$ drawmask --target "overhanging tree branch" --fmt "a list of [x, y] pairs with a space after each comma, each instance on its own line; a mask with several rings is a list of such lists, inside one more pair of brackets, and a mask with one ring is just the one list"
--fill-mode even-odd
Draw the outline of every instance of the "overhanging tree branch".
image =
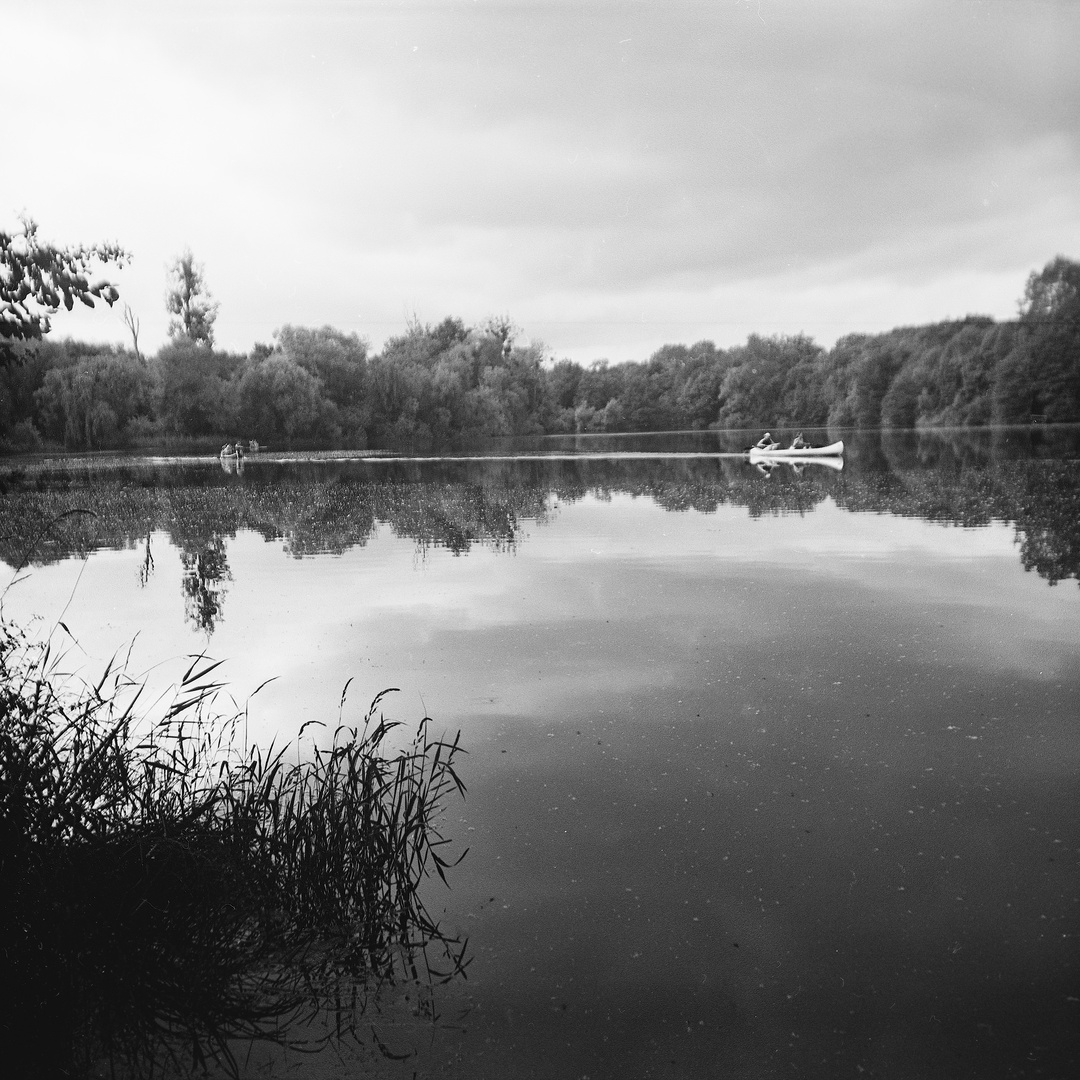
[[39, 241], [36, 222], [23, 216], [21, 232], [10, 233], [0, 230], [0, 364], [10, 363], [15, 356], [12, 343], [39, 339], [51, 329], [51, 317], [63, 307], [71, 311], [76, 300], [94, 308], [94, 297], [103, 299], [111, 306], [118, 298], [118, 289], [108, 281], [100, 280], [92, 283], [88, 275], [96, 264], [115, 263], [122, 268], [130, 258], [129, 253], [114, 243], [74, 246], [61, 249]]

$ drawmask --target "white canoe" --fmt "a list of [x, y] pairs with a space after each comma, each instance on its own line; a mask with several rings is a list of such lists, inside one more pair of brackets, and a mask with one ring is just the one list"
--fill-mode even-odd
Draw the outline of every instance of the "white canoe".
[[779, 447], [768, 449], [754, 447], [749, 450], [749, 457], [751, 461], [768, 460], [794, 460], [811, 459], [823, 457], [837, 457], [843, 455], [844, 445], [843, 441], [838, 441], [825, 446], [815, 447], [804, 447], [796, 449]]

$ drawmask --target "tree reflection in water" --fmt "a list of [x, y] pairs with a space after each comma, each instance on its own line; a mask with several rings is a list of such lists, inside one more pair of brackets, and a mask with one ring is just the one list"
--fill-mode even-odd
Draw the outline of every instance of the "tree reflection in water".
[[224, 536], [213, 534], [198, 549], [182, 548], [180, 553], [183, 570], [182, 584], [185, 604], [185, 618], [196, 629], [211, 636], [217, 624], [223, 617], [223, 607], [226, 590], [225, 582], [233, 580], [227, 558]]
[[[1015, 525], [1022, 564], [1052, 583], [1080, 576], [1080, 475], [1077, 428], [947, 432], [844, 432], [848, 446], [843, 472], [812, 466], [797, 470], [783, 464], [764, 475], [739, 456], [570, 458], [307, 463], [261, 461], [242, 476], [213, 467], [134, 465], [110, 469], [91, 464], [39, 470], [11, 467], [0, 475], [0, 558], [16, 567], [31, 538], [39, 538], [30, 562], [41, 565], [100, 548], [127, 549], [145, 541], [147, 554], [140, 580], [152, 569], [148, 537], [163, 531], [182, 553], [186, 618], [209, 635], [221, 619], [229, 572], [226, 541], [244, 528], [281, 543], [294, 558], [364, 546], [381, 525], [415, 542], [421, 555], [438, 546], [462, 555], [477, 545], [510, 552], [522, 541], [524, 522], [544, 524], [553, 504], [624, 495], [648, 498], [667, 511], [715, 512], [721, 506], [744, 506], [751, 516], [806, 514], [829, 498], [843, 510], [914, 517], [944, 525], [975, 527], [1001, 520]], [[92, 508], [94, 516], [71, 511]]]
[[155, 564], [152, 552], [151, 543], [151, 536], [148, 532], [144, 541], [144, 549], [143, 560], [138, 572], [138, 578], [140, 587], [145, 587], [149, 582], [155, 570]]

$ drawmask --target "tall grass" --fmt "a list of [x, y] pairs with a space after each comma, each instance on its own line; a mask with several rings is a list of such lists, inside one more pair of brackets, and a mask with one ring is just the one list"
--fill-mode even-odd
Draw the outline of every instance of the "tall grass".
[[413, 978], [429, 986], [463, 971], [466, 943], [446, 936], [425, 909], [417, 890], [431, 870], [443, 878], [450, 862], [437, 820], [447, 798], [465, 793], [455, 768], [460, 742], [436, 739], [426, 717], [403, 748], [392, 752], [379, 694], [360, 727], [337, 726], [324, 746], [246, 747], [238, 713], [221, 715], [218, 664], [201, 657], [191, 662], [169, 702], [147, 721], [140, 685], [114, 664], [91, 686], [62, 675], [50, 645], [31, 644], [20, 630], [0, 621], [0, 983], [12, 992], [13, 1006], [0, 1016], [5, 1076], [85, 1076], [106, 1065], [115, 1073], [143, 1076], [216, 1064], [236, 1076], [235, 1039], [269, 1039], [286, 1045], [304, 1029], [353, 1034], [369, 992], [388, 981]]

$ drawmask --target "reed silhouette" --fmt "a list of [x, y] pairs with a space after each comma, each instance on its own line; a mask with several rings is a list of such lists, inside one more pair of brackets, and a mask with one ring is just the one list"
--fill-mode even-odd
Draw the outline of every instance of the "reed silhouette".
[[467, 943], [444, 934], [420, 900], [419, 886], [432, 870], [444, 879], [450, 860], [437, 822], [446, 799], [465, 793], [455, 768], [461, 744], [433, 737], [426, 716], [409, 738], [381, 714], [383, 694], [376, 698], [360, 726], [326, 730], [324, 745], [303, 731], [289, 746], [246, 746], [243, 711], [220, 712], [223, 686], [217, 661], [194, 657], [169, 700], [155, 709], [143, 701], [143, 686], [116, 661], [92, 685], [63, 674], [63, 657], [50, 644], [35, 643], [9, 622], [0, 622], [0, 973], [12, 1004], [1, 1016], [6, 1076], [81, 1077], [106, 1067], [115, 1075], [150, 1076], [215, 1066], [237, 1076], [237, 1039], [312, 1044], [354, 1035], [370, 996], [389, 983], [416, 982], [421, 995], [465, 968]]

